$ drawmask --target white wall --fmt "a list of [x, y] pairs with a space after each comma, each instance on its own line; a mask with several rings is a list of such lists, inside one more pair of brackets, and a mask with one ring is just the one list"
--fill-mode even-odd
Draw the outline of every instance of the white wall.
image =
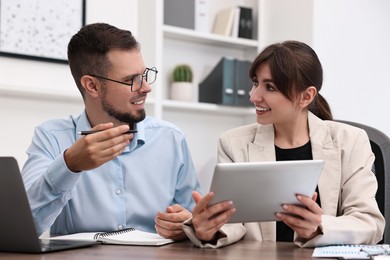
[[[83, 108], [82, 100], [75, 84], [69, 70], [68, 65], [46, 62], [3, 57], [0, 56], [0, 119], [1, 123], [0, 134], [0, 156], [15, 156], [21, 167], [27, 158], [25, 152], [30, 143], [35, 126], [49, 119], [58, 118], [67, 118], [69, 114], [77, 115], [81, 113]], [[137, 35], [138, 31], [138, 23], [137, 0], [114, 0], [110, 1], [100, 0], [95, 0], [91, 1], [87, 1], [86, 12], [86, 23], [99, 22], [106, 22], [122, 28], [127, 28]], [[54, 94], [60, 93], [65, 97], [59, 98]]]
[[[387, 120], [386, 113], [390, 107], [388, 103], [390, 86], [385, 77], [390, 68], [390, 49], [386, 45], [390, 40], [390, 1], [384, 0], [306, 0], [293, 1], [295, 5], [302, 5], [303, 13], [291, 13], [291, 0], [264, 0], [265, 5], [275, 9], [269, 13], [265, 10], [260, 10], [261, 14], [268, 13], [281, 22], [277, 24], [278, 33], [273, 35], [274, 23], [262, 24], [267, 27], [261, 32], [273, 40], [296, 37], [302, 40], [312, 41], [312, 45], [319, 55], [324, 67], [325, 81], [322, 93], [328, 100], [336, 117], [365, 123], [378, 128], [390, 136], [390, 120]], [[30, 143], [35, 125], [52, 118], [64, 118], [71, 114], [77, 115], [81, 112], [83, 105], [72, 79], [67, 65], [10, 58], [0, 57], [0, 156], [11, 155], [17, 157], [21, 166], [26, 159], [25, 151]], [[138, 24], [137, 0], [94, 0], [87, 2], [87, 22], [107, 22], [122, 28], [128, 28], [137, 35]], [[201, 142], [202, 135], [197, 134], [198, 129], [194, 129], [189, 125], [179, 125], [190, 136], [199, 136], [200, 140], [189, 140], [189, 143]], [[7, 89], [29, 90], [38, 92], [35, 96], [29, 96], [7, 92]], [[39, 93], [62, 92], [66, 97], [60, 99], [54, 99], [49, 95], [44, 96]], [[298, 21], [302, 19], [314, 24], [300, 27], [290, 19], [295, 16]], [[286, 36], [279, 33], [285, 26]], [[283, 22], [284, 16], [289, 18]], [[175, 119], [173, 114], [171, 120]]]
[[389, 118], [390, 106], [390, 82], [388, 76], [390, 72], [390, 0], [316, 0], [314, 6], [313, 46], [317, 52], [322, 62], [324, 71], [324, 84], [322, 92], [332, 107], [335, 118], [354, 121], [370, 125], [381, 130], [390, 136], [390, 122]]
[[379, 129], [390, 136], [390, 121], [387, 116], [390, 106], [388, 100], [390, 96], [390, 84], [387, 78], [390, 71], [390, 49], [388, 45], [390, 41], [390, 1], [386, 0], [281, 0], [262, 0], [260, 39], [262, 46], [281, 41], [294, 39], [306, 42], [316, 51], [322, 63], [324, 71], [324, 84], [321, 92], [330, 104], [335, 118], [359, 122]]

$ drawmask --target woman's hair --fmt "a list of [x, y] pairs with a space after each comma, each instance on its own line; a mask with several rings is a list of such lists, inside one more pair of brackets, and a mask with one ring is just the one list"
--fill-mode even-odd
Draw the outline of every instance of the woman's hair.
[[249, 71], [249, 75], [252, 79], [256, 77], [256, 71], [261, 64], [266, 63], [270, 69], [273, 81], [280, 92], [290, 100], [294, 100], [298, 95], [309, 87], [313, 86], [317, 89], [317, 94], [312, 102], [309, 106], [309, 111], [324, 120], [332, 120], [333, 118], [329, 105], [325, 99], [318, 93], [321, 89], [323, 80], [323, 73], [322, 66], [316, 53], [311, 47], [304, 43], [296, 41], [285, 41], [285, 42], [273, 44], [265, 48], [256, 58], [253, 62]]
[[112, 65], [108, 58], [107, 53], [112, 50], [125, 50], [140, 49], [139, 44], [130, 31], [120, 29], [111, 25], [103, 23], [94, 23], [82, 27], [71, 39], [68, 45], [68, 60], [71, 72], [78, 88], [82, 95], [84, 95], [84, 91], [80, 81], [82, 76], [87, 75], [93, 75], [106, 76], [107, 71], [111, 68]]

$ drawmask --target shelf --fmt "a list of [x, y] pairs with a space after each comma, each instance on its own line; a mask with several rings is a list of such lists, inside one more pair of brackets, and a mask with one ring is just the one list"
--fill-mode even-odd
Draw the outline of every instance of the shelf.
[[0, 92], [1, 96], [4, 96], [20, 98], [26, 98], [30, 99], [31, 98], [39, 100], [62, 101], [78, 103], [82, 103], [83, 101], [81, 96], [78, 92], [70, 92], [50, 90], [46, 89], [32, 88], [30, 89], [26, 87], [10, 86], [4, 86], [0, 85]]
[[246, 116], [255, 115], [254, 108], [248, 107], [241, 107], [225, 106], [214, 104], [208, 103], [188, 102], [169, 100], [164, 100], [162, 103], [163, 109], [172, 111], [185, 112], [191, 112], [206, 113], [204, 112], [215, 114], [224, 114], [229, 115]]
[[258, 48], [258, 41], [249, 39], [228, 37], [220, 35], [214, 34], [209, 33], [209, 34], [199, 32], [189, 29], [181, 28], [173, 26], [163, 25], [164, 38], [165, 37], [169, 39], [173, 39], [204, 44], [208, 44], [217, 46], [222, 47], [236, 48], [244, 50], [250, 48]]

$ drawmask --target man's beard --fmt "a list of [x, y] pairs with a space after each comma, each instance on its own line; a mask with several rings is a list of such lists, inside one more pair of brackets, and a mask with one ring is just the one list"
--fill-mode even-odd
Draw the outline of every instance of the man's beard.
[[134, 111], [136, 115], [134, 115], [130, 113], [123, 113], [118, 111], [114, 109], [112, 105], [107, 102], [105, 98], [103, 98], [102, 103], [102, 107], [105, 112], [109, 115], [120, 121], [128, 124], [131, 126], [138, 122], [143, 121], [146, 115], [146, 114], [144, 109], [136, 111]]

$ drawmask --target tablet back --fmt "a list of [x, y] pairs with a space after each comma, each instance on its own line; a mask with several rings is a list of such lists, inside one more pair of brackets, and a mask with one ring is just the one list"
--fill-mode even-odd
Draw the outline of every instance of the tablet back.
[[211, 203], [212, 204], [226, 200], [232, 200], [236, 209], [236, 211], [229, 221], [230, 223], [245, 222], [276, 221], [275, 212], [283, 212], [282, 204], [299, 204], [296, 198], [296, 194], [301, 194], [311, 197], [315, 191], [324, 163], [322, 160], [300, 160], [298, 161], [249, 162], [245, 163], [220, 163], [216, 164], [210, 190], [216, 194]]

